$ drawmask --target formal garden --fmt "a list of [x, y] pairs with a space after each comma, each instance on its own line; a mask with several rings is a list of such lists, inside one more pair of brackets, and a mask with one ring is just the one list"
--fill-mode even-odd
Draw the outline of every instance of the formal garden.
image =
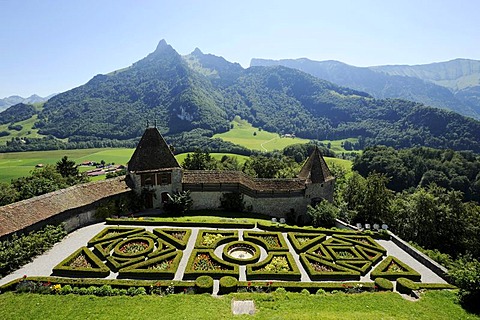
[[103, 229], [85, 243], [71, 248], [71, 253], [52, 268], [50, 276], [26, 276], [12, 281], [2, 286], [2, 291], [38, 292], [58, 294], [133, 295], [141, 294], [202, 293], [226, 294], [234, 292], [270, 292], [279, 289], [295, 292], [306, 291], [310, 293], [340, 291], [351, 292], [396, 291], [410, 295], [414, 290], [455, 288], [444, 281], [437, 283], [425, 282], [419, 272], [396, 256], [391, 255], [379, 242], [389, 240], [389, 233], [382, 231], [360, 231], [308, 227], [300, 228], [276, 222], [235, 219], [221, 219], [216, 222], [161, 221], [155, 218], [142, 217], [123, 219], [108, 219]]

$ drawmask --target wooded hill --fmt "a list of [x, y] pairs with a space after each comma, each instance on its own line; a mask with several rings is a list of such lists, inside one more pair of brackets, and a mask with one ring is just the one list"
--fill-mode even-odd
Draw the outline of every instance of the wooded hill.
[[[156, 120], [160, 130], [175, 147], [182, 147], [182, 151], [199, 147], [206, 147], [213, 151], [229, 151], [234, 147], [230, 144], [210, 138], [214, 133], [229, 131], [229, 122], [237, 115], [258, 127], [278, 133], [293, 133], [299, 137], [313, 139], [342, 139], [359, 136], [364, 145], [382, 144], [397, 148], [423, 146], [480, 152], [480, 122], [455, 113], [428, 107], [418, 103], [396, 99], [375, 99], [367, 93], [339, 86], [294, 69], [279, 66], [242, 68], [239, 64], [231, 63], [222, 58], [203, 53], [198, 49], [185, 57], [180, 55], [162, 39], [153, 53], [129, 67], [104, 75], [98, 75], [84, 85], [60, 94], [50, 99], [39, 113], [36, 125], [40, 134], [61, 139], [68, 138], [69, 147], [125, 145], [126, 141], [133, 143], [142, 135], [147, 120]], [[33, 139], [22, 143], [10, 142], [7, 148], [23, 150], [40, 142]], [[55, 149], [60, 145], [57, 139]]]
[[337, 61], [315, 61], [302, 58], [296, 59], [270, 60], [266, 59], [252, 59], [251, 66], [275, 66], [280, 65], [300, 70], [322, 79], [344, 86], [367, 92], [376, 98], [400, 98], [423, 103], [430, 106], [442, 108], [475, 118], [480, 120], [480, 61], [464, 59], [460, 59], [444, 62], [413, 66], [405, 65], [394, 65], [370, 67], [356, 67]]

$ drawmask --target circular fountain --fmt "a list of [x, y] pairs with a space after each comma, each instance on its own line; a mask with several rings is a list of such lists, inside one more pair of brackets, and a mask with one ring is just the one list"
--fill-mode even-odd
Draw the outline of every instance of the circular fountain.
[[226, 245], [223, 250], [223, 256], [222, 254], [224, 260], [240, 264], [246, 264], [259, 261], [260, 255], [260, 251], [259, 247], [255, 244], [247, 241], [237, 241]]

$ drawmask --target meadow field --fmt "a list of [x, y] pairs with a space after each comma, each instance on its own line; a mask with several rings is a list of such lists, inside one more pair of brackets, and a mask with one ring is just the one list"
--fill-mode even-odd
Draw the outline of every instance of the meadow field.
[[[54, 164], [64, 156], [65, 156], [79, 164], [86, 161], [101, 162], [102, 160], [107, 163], [122, 164], [126, 165], [135, 150], [132, 148], [95, 148], [93, 149], [57, 150], [49, 151], [40, 151], [0, 153], [0, 182], [8, 182], [13, 179], [29, 175], [36, 165], [41, 164]], [[289, 138], [281, 137], [277, 134], [258, 129], [254, 127], [246, 121], [237, 118], [232, 121], [233, 128], [227, 132], [212, 136], [243, 146], [252, 150], [265, 151], [281, 150], [290, 145], [310, 142], [310, 140], [298, 138]], [[335, 158], [324, 157], [328, 165], [334, 164], [342, 167], [349, 171], [351, 170], [351, 161]], [[238, 163], [243, 164], [249, 157], [240, 155], [225, 153], [211, 153], [211, 156], [219, 160], [225, 155], [237, 157]], [[18, 123], [23, 125], [24, 128], [18, 132], [18, 136], [27, 136], [26, 130], [30, 130], [34, 120], [30, 119]], [[333, 151], [340, 152], [346, 151], [341, 146], [342, 140], [336, 140], [332, 141], [321, 141], [325, 144], [330, 143]], [[175, 155], [180, 164], [184, 161], [187, 153]], [[80, 171], [86, 171], [91, 169], [91, 167], [80, 167]], [[36, 131], [32, 130], [28, 136], [36, 136]], [[99, 176], [91, 179], [94, 180], [103, 179], [105, 176]], [[355, 142], [353, 138], [350, 142]], [[12, 137], [3, 137], [9, 139]]]

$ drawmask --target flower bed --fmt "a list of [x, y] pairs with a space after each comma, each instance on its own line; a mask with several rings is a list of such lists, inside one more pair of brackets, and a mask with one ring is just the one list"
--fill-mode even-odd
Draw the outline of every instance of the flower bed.
[[120, 242], [114, 247], [113, 256], [123, 258], [132, 258], [140, 256], [144, 256], [153, 251], [155, 247], [154, 246], [154, 239], [147, 237], [131, 237], [133, 238], [128, 238]]
[[153, 233], [162, 239], [170, 243], [177, 248], [183, 250], [185, 249], [189, 239], [191, 235], [191, 229], [167, 228], [154, 228]]
[[101, 231], [91, 239], [88, 241], [87, 246], [93, 246], [98, 243], [100, 243], [111, 240], [120, 238], [124, 238], [128, 236], [136, 233], [140, 233], [145, 230], [144, 228], [126, 227], [107, 227]]
[[386, 253], [386, 249], [384, 248], [369, 236], [365, 235], [345, 235], [333, 234], [334, 238], [349, 242], [369, 249], [381, 252], [384, 254]]
[[98, 277], [102, 278], [108, 276], [110, 273], [110, 271], [106, 265], [94, 254], [86, 247], [82, 247], [76, 251], [61, 262], [53, 268], [53, 273], [54, 275], [70, 277]]
[[292, 255], [288, 252], [270, 252], [265, 260], [255, 264], [251, 265], [247, 265], [246, 269], [246, 273], [247, 279], [255, 279], [278, 280], [300, 280], [301, 276], [300, 272], [294, 260]]
[[119, 270], [119, 277], [122, 278], [151, 279], [173, 279], [177, 270], [178, 266], [183, 255], [182, 251], [175, 251], [145, 261], [142, 261]]
[[374, 279], [380, 277], [391, 280], [395, 280], [399, 278], [405, 278], [409, 279], [413, 281], [420, 281], [421, 275], [409, 266], [398, 259], [392, 256], [387, 256], [371, 273], [369, 278]]
[[346, 267], [341, 265], [335, 264], [334, 262], [325, 260], [321, 258], [307, 254], [302, 253], [300, 256], [300, 260], [306, 271], [309, 275], [312, 280], [360, 280], [360, 272]]
[[322, 242], [326, 239], [326, 234], [304, 233], [288, 232], [287, 237], [297, 253], [301, 253], [317, 245]]
[[221, 244], [229, 242], [233, 240], [238, 240], [238, 230], [212, 230], [200, 229], [195, 244], [195, 248], [200, 249], [211, 249], [215, 248]]
[[192, 251], [184, 273], [184, 279], [193, 279], [201, 275], [208, 275], [216, 279], [226, 275], [230, 275], [238, 278], [238, 265], [224, 261], [215, 256], [212, 249], [196, 249]]
[[284, 239], [283, 235], [279, 232], [265, 232], [245, 231], [243, 235], [244, 240], [253, 242], [264, 247], [268, 251], [288, 251], [288, 247]]

